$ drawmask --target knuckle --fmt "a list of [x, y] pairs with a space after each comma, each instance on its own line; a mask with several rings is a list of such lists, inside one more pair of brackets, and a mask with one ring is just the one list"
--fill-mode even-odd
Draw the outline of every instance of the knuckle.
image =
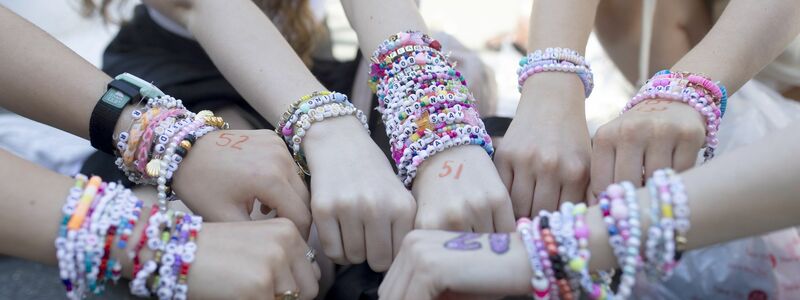
[[444, 224], [446, 228], [446, 229], [455, 230], [459, 230], [464, 228], [465, 226], [465, 221], [462, 213], [460, 212], [451, 212], [446, 215], [446, 216], [444, 220]]
[[580, 161], [577, 161], [566, 164], [562, 170], [562, 176], [565, 181], [572, 183], [583, 182], [587, 180], [589, 176], [589, 168], [588, 164]]
[[541, 171], [548, 172], [552, 172], [558, 170], [561, 163], [557, 154], [553, 153], [543, 153], [545, 154], [540, 154], [538, 158], [538, 162], [541, 168]]
[[639, 141], [642, 135], [647, 132], [652, 132], [653, 124], [648, 121], [643, 121], [624, 121], [620, 123], [619, 130], [619, 134], [622, 141], [627, 142], [634, 142]]
[[596, 145], [607, 146], [611, 146], [616, 137], [616, 130], [609, 125], [604, 125], [599, 127], [594, 136], [593, 141]]
[[368, 260], [368, 263], [370, 267], [373, 271], [380, 272], [384, 272], [388, 270], [391, 264], [391, 263], [390, 259], [384, 256], [381, 256], [383, 257]]
[[410, 231], [404, 238], [402, 243], [402, 247], [405, 248], [412, 248], [423, 240], [424, 235], [419, 231]]

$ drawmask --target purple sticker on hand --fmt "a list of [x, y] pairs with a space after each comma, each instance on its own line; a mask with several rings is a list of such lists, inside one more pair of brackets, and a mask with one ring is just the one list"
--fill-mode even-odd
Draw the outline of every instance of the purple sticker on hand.
[[509, 249], [510, 239], [510, 235], [507, 233], [490, 233], [489, 236], [489, 242], [491, 250], [495, 253], [499, 255], [506, 253]]
[[481, 243], [473, 240], [481, 237], [481, 234], [473, 233], [464, 233], [444, 243], [444, 247], [448, 249], [459, 250], [476, 250], [481, 248]]

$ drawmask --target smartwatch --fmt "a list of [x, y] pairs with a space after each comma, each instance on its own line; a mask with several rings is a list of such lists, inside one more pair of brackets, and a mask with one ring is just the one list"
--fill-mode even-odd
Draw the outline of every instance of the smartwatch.
[[134, 99], [151, 98], [156, 98], [164, 95], [164, 93], [152, 84], [128, 73], [124, 73], [119, 75], [112, 81], [108, 84], [107, 89], [95, 106], [90, 118], [90, 140], [93, 147], [101, 151], [112, 155], [114, 154], [113, 137], [115, 126], [124, 108]]

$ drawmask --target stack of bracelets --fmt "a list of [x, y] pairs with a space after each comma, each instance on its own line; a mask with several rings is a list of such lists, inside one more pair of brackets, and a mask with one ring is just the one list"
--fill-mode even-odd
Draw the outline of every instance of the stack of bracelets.
[[[83, 175], [77, 175], [75, 184], [70, 190], [62, 211], [64, 215], [55, 242], [61, 281], [66, 286], [67, 298], [76, 300], [81, 299], [88, 293], [100, 294], [109, 280], [116, 284], [121, 275], [122, 263], [111, 258], [111, 251], [114, 246], [123, 251], [127, 249], [135, 226], [141, 215], [143, 202], [135, 197], [130, 190], [117, 183], [105, 183], [96, 175], [90, 179]], [[202, 218], [177, 212], [161, 212], [155, 204], [142, 235], [130, 256], [134, 261], [133, 279], [131, 283], [131, 293], [138, 296], [149, 297], [154, 294], [160, 299], [186, 299], [188, 291], [187, 280], [189, 270], [197, 248], [196, 239], [202, 225]], [[155, 253], [154, 259], [141, 264], [138, 256], [145, 244]]]
[[423, 33], [416, 31], [408, 31], [395, 34], [381, 44], [371, 57], [370, 86], [377, 95], [379, 102], [378, 110], [381, 114], [390, 142], [392, 158], [396, 164], [399, 176], [406, 186], [410, 187], [420, 164], [428, 158], [447, 149], [461, 145], [480, 145], [491, 156], [494, 151], [491, 140], [477, 111], [476, 101], [468, 89], [466, 81], [442, 53], [440, 43]]
[[331, 118], [350, 115], [355, 115], [369, 133], [366, 115], [355, 107], [348, 99], [346, 95], [340, 93], [324, 91], [322, 92], [316, 92], [302, 97], [290, 105], [287, 111], [282, 115], [280, 123], [275, 129], [276, 133], [283, 137], [288, 146], [292, 149], [294, 158], [300, 168], [306, 175], [310, 175], [307, 168], [301, 146], [303, 138], [313, 123], [320, 122], [327, 118]]
[[584, 86], [585, 97], [589, 97], [594, 87], [593, 74], [589, 65], [585, 58], [576, 51], [568, 48], [547, 48], [543, 50], [536, 50], [521, 59], [519, 63], [520, 66], [517, 72], [518, 78], [518, 89], [521, 92], [525, 82], [533, 75], [546, 72], [558, 72], [573, 73], [577, 74]]
[[643, 101], [650, 99], [660, 99], [683, 102], [691, 106], [703, 116], [706, 122], [706, 135], [704, 157], [706, 161], [713, 158], [715, 149], [718, 143], [717, 134], [721, 119], [726, 110], [728, 97], [726, 88], [719, 82], [715, 82], [706, 76], [698, 74], [685, 72], [673, 72], [669, 70], [664, 70], [655, 74], [652, 78], [648, 80], [635, 96], [630, 100], [623, 110], [624, 113]]
[[133, 110], [131, 114], [132, 121], [128, 130], [120, 133], [116, 138], [116, 166], [127, 175], [129, 180], [137, 184], [157, 185], [159, 210], [163, 213], [167, 211], [167, 201], [177, 199], [171, 187], [174, 174], [196, 140], [210, 132], [228, 127], [223, 119], [206, 110], [196, 114], [186, 109], [181, 101], [167, 95], [163, 95], [155, 98], [149, 98], [143, 107]]
[[622, 272], [616, 295], [610, 288], [610, 274], [605, 272], [589, 273], [588, 266], [591, 255], [588, 246], [590, 232], [585, 220], [586, 204], [563, 203], [558, 212], [541, 212], [532, 220], [523, 217], [517, 223], [517, 230], [520, 234], [528, 254], [533, 276], [531, 283], [534, 299], [581, 299], [581, 292], [589, 299], [626, 299], [631, 296], [637, 273], [642, 267], [650, 277], [665, 280], [670, 276], [686, 243], [686, 234], [690, 226], [688, 200], [679, 176], [672, 169], [656, 170], [654, 177], [648, 181], [647, 185], [651, 193], [652, 207], [650, 214], [651, 222], [645, 247], [644, 258], [640, 253], [642, 231], [640, 221], [639, 209], [634, 187], [630, 182], [610, 185], [599, 197], [601, 211], [608, 230], [610, 244]]

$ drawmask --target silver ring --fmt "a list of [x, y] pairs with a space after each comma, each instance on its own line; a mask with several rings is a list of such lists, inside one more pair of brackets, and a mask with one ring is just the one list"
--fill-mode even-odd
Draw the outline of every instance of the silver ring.
[[305, 256], [309, 261], [309, 262], [313, 263], [316, 261], [316, 257], [315, 250], [312, 248], [310, 246], [305, 254]]

